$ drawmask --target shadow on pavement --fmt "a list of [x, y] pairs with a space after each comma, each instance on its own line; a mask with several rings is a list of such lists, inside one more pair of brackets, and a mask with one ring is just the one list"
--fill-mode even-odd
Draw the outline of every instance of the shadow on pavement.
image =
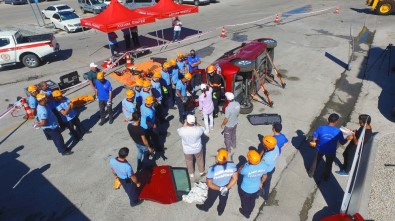
[[0, 155], [0, 175], [1, 179], [0, 198], [0, 202], [6, 202], [1, 204], [0, 213], [0, 219], [3, 220], [83, 220], [89, 220], [76, 206], [43, 176], [43, 173], [51, 167], [50, 163], [32, 170], [22, 162], [17, 159], [20, 155], [18, 152], [24, 149], [24, 145], [15, 148], [12, 152], [5, 152]]

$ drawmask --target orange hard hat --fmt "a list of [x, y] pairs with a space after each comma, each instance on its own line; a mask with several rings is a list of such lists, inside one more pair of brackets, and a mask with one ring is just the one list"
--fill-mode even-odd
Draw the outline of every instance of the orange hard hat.
[[222, 148], [218, 150], [217, 153], [216, 159], [218, 164], [225, 164], [227, 162], [228, 158], [228, 151], [224, 148]]
[[147, 80], [144, 80], [143, 85], [143, 87], [151, 87], [152, 85], [151, 81]]
[[153, 74], [153, 78], [161, 78], [162, 76], [160, 71], [156, 70], [155, 70]]
[[274, 149], [275, 145], [276, 147], [277, 142], [276, 138], [270, 135], [266, 135], [268, 136], [264, 136], [262, 139], [263, 144], [267, 147], [268, 150], [270, 150]]
[[52, 92], [52, 96], [55, 97], [61, 97], [62, 96], [62, 92], [60, 90], [56, 90]]
[[39, 93], [39, 95], [38, 93], [36, 97], [37, 101], [40, 101], [44, 98], [46, 98], [46, 94], [44, 93]]
[[145, 100], [145, 103], [148, 104], [152, 104], [154, 101], [154, 97], [152, 96], [147, 96]]
[[126, 93], [126, 98], [130, 98], [129, 99], [134, 97], [135, 93], [133, 90], [130, 90], [126, 91], [125, 95]]
[[250, 164], [255, 165], [259, 163], [261, 159], [261, 157], [259, 153], [255, 150], [249, 150], [247, 156], [248, 161]]
[[97, 79], [100, 80], [104, 79], [104, 72], [98, 72], [97, 75]]
[[140, 78], [139, 77], [136, 81], [136, 86], [141, 86], [139, 87], [143, 86], [144, 82], [144, 79]]
[[209, 65], [207, 68], [207, 73], [212, 73], [216, 71], [217, 70], [215, 66], [213, 65]]
[[170, 68], [171, 66], [172, 65], [168, 62], [164, 62], [163, 64], [163, 68]]
[[178, 52], [177, 55], [178, 58], [182, 58], [184, 56], [182, 52]]
[[29, 88], [27, 89], [29, 93], [32, 93], [38, 90], [38, 87], [35, 85], [31, 85], [27, 87]]
[[192, 74], [188, 73], [187, 72], [184, 76], [187, 80], [191, 80], [192, 78]]
[[169, 61], [169, 62], [171, 66], [175, 66], [176, 64], [176, 60], [173, 58], [172, 57]]

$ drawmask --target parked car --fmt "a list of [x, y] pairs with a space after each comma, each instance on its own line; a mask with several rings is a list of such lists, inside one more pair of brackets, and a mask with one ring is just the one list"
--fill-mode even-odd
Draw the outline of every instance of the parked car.
[[101, 12], [105, 9], [106, 9], [107, 5], [104, 3], [100, 2], [97, 0], [78, 0], [78, 2], [79, 6], [83, 13], [90, 12], [97, 14]]
[[6, 4], [17, 5], [26, 4], [28, 3], [27, 0], [4, 0], [5, 5]]
[[[261, 89], [260, 84], [260, 80], [255, 77], [254, 71], [256, 71], [261, 79], [265, 77], [265, 73], [271, 75], [273, 67], [266, 54], [266, 51], [273, 60], [274, 58], [274, 49], [277, 45], [277, 41], [270, 38], [260, 38], [247, 43], [242, 43], [240, 46], [229, 51], [211, 64], [217, 66], [217, 73], [223, 78], [223, 92], [234, 92], [235, 100], [239, 102], [241, 106], [240, 114], [246, 114], [251, 113], [253, 109], [251, 94], [256, 94]], [[222, 108], [223, 112], [227, 104], [224, 94], [226, 93], [223, 93], [221, 98], [225, 103]], [[207, 79], [207, 75], [203, 78]]]
[[132, 9], [140, 8], [145, 7], [151, 6], [155, 4], [156, 4], [157, 1], [153, 0], [126, 0], [124, 5], [129, 8]]
[[213, 0], [179, 0], [177, 1], [181, 4], [188, 3], [192, 3], [197, 6], [204, 4], [209, 4], [211, 2], [216, 2]]
[[47, 9], [42, 10], [42, 14], [43, 18], [50, 18], [57, 12], [66, 12], [64, 11], [71, 12], [75, 12], [75, 10], [67, 5], [65, 4], [60, 4], [56, 5], [51, 5], [46, 8]]
[[54, 14], [53, 15], [50, 19], [51, 23], [53, 24], [55, 28], [61, 29], [67, 32], [67, 33], [74, 32], [78, 30], [81, 30], [82, 28], [80, 21], [80, 17], [76, 14], [73, 12], [63, 11], [65, 12], [58, 12]]
[[17, 64], [18, 62], [22, 62], [26, 67], [33, 68], [39, 66], [44, 57], [49, 55], [59, 50], [59, 45], [56, 40], [54, 34], [42, 34], [38, 35], [26, 36], [22, 35], [19, 31], [0, 31], [0, 67], [5, 66]]
[[[98, 1], [107, 5], [109, 5], [111, 2], [111, 0], [100, 0]], [[118, 0], [119, 3], [123, 4], [122, 0]]]

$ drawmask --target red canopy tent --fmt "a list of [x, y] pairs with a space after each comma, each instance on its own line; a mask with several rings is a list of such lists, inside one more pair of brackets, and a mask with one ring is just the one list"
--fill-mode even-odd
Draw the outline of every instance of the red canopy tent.
[[192, 6], [174, 3], [173, 0], [160, 0], [158, 3], [152, 6], [136, 9], [135, 11], [145, 15], [151, 15], [158, 19], [162, 19], [174, 17], [188, 14], [197, 13], [198, 13], [198, 6]]
[[81, 25], [87, 27], [99, 30], [107, 33], [119, 30], [136, 26], [144, 24], [151, 23], [155, 22], [155, 18], [150, 15], [144, 15], [131, 10], [124, 6], [120, 4], [117, 0], [113, 0], [109, 5], [103, 12], [96, 16], [88, 18], [81, 19]]

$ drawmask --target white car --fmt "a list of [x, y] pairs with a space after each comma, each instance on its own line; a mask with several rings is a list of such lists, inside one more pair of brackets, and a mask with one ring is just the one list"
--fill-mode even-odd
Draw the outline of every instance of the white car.
[[46, 8], [47, 9], [42, 10], [42, 14], [43, 18], [51, 18], [53, 15], [54, 14], [58, 12], [65, 12], [63, 11], [71, 12], [75, 12], [75, 10], [67, 5], [65, 4], [60, 4], [56, 5], [51, 5]]
[[80, 21], [80, 17], [76, 14], [74, 12], [70, 12], [66, 11], [67, 12], [60, 12], [53, 14], [53, 15], [50, 19], [55, 28], [61, 29], [69, 33], [77, 31], [78, 29], [82, 29], [82, 27]]

